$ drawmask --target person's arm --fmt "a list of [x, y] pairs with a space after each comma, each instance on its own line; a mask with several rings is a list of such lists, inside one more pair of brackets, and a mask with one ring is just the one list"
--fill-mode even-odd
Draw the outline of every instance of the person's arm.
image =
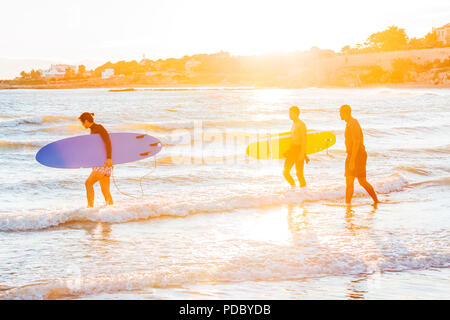
[[362, 143], [362, 137], [360, 133], [360, 131], [357, 125], [353, 125], [350, 129], [351, 129], [352, 145], [350, 163], [350, 169], [352, 170], [355, 168], [356, 164], [356, 158]]
[[296, 124], [294, 124], [292, 129], [291, 132], [291, 143], [289, 149], [285, 152], [284, 157], [288, 157], [292, 151], [293, 152], [296, 149], [301, 142], [300, 136], [299, 133], [299, 126]]
[[102, 129], [99, 133], [105, 145], [106, 151], [106, 157], [105, 166], [112, 166], [112, 161], [111, 157], [112, 151], [112, 147], [110, 138], [108, 132], [102, 126]]
[[306, 125], [302, 123], [299, 126], [298, 130], [300, 131], [300, 144], [301, 150], [299, 154], [304, 157], [306, 156], [306, 152], [307, 134]]
[[306, 125], [304, 125], [303, 140], [302, 146], [303, 144], [304, 148], [303, 146], [303, 152], [304, 158], [307, 164], [309, 161], [309, 157], [308, 157], [306, 152], [307, 140], [307, 129]]

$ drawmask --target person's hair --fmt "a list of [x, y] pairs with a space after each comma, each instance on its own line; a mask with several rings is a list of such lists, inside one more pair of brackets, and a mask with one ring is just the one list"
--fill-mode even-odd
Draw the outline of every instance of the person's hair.
[[343, 105], [340, 107], [340, 111], [343, 112], [343, 111], [351, 113], [351, 107], [348, 105]]
[[86, 121], [90, 122], [94, 122], [94, 113], [85, 112], [81, 114], [78, 119], [82, 122]]
[[298, 116], [300, 114], [300, 110], [297, 106], [293, 106], [288, 110], [295, 112], [296, 115]]

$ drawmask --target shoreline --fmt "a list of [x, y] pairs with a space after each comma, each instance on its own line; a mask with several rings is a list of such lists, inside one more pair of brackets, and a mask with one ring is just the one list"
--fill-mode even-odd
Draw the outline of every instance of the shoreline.
[[310, 88], [333, 89], [373, 89], [380, 88], [403, 89], [450, 89], [450, 84], [444, 84], [416, 83], [404, 83], [394, 84], [390, 83], [388, 84], [375, 84], [359, 86], [300, 86], [296, 87], [286, 86], [266, 86], [234, 85], [230, 84], [226, 85], [221, 85], [207, 84], [203, 85], [195, 84], [176, 84], [170, 85], [166, 84], [158, 85], [131, 84], [123, 85], [114, 85], [110, 84], [100, 85], [75, 85], [71, 84], [31, 85], [4, 85], [0, 84], [0, 90], [31, 89], [40, 89], [45, 90], [52, 89], [107, 89], [116, 90], [114, 92], [120, 92], [148, 90], [156, 90], [161, 89], [161, 91], [180, 90], [212, 90], [216, 89], [231, 90], [239, 90], [272, 89], [305, 89]]

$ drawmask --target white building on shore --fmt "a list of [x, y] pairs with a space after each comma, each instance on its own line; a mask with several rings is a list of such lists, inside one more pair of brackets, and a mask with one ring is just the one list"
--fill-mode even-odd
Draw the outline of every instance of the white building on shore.
[[437, 38], [437, 40], [443, 42], [445, 46], [446, 45], [450, 44], [450, 23], [449, 23], [444, 26], [439, 28], [433, 28], [433, 32], [436, 32]]
[[115, 70], [111, 68], [107, 68], [109, 69], [105, 69], [102, 73], [101, 78], [104, 79], [108, 79], [113, 77], [115, 72]]
[[76, 74], [77, 70], [77, 67], [73, 65], [61, 64], [52, 64], [49, 69], [45, 70], [41, 69], [42, 70], [39, 70], [41, 74], [41, 77], [48, 78], [60, 78], [65, 76], [67, 68], [68, 69], [72, 69]]
[[186, 72], [191, 74], [194, 73], [195, 68], [199, 65], [200, 65], [200, 61], [198, 61], [194, 59], [189, 59], [185, 64], [185, 68]]

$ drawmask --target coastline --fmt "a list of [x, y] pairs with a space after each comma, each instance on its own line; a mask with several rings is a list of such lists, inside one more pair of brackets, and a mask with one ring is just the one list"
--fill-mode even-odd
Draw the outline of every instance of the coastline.
[[69, 83], [55, 84], [25, 85], [10, 85], [0, 84], [0, 90], [29, 89], [91, 89], [98, 88], [111, 89], [117, 92], [136, 91], [148, 89], [149, 90], [155, 90], [159, 89], [164, 90], [201, 90], [210, 89], [208, 90], [219, 89], [229, 90], [236, 89], [304, 89], [313, 87], [325, 89], [364, 89], [381, 88], [404, 89], [450, 89], [450, 84], [442, 84], [420, 83], [413, 82], [411, 83], [397, 83], [375, 84], [355, 86], [281, 86], [270, 86], [234, 84], [163, 84], [159, 85], [137, 84], [126, 84], [118, 85], [106, 83], [93, 85], [88, 83], [82, 84], [73, 84]]
[[[296, 60], [274, 67], [273, 58], [265, 58], [256, 61], [254, 56], [244, 57], [234, 57], [227, 54], [212, 54], [202, 58], [193, 55], [188, 61], [177, 59], [158, 63], [146, 60], [136, 64], [124, 61], [115, 64], [107, 63], [87, 73], [68, 74], [63, 77], [42, 77], [33, 70], [34, 74], [25, 72], [14, 79], [0, 80], [0, 89], [65, 89], [106, 88], [123, 90], [161, 88], [181, 89], [206, 88], [239, 88], [237, 87], [299, 89], [313, 87], [328, 89], [335, 88], [418, 88], [427, 89], [450, 88], [450, 47], [413, 50], [393, 51], [353, 54], [339, 54], [327, 55], [327, 50], [306, 51], [299, 56], [292, 53], [290, 58]], [[247, 67], [225, 70], [226, 63], [242, 65]], [[104, 77], [99, 75], [105, 70], [114, 71], [112, 76]], [[209, 67], [197, 70], [190, 67], [193, 62], [196, 66], [204, 64]], [[215, 69], [208, 65], [210, 60], [216, 62]], [[175, 68], [174, 61], [181, 65]]]

